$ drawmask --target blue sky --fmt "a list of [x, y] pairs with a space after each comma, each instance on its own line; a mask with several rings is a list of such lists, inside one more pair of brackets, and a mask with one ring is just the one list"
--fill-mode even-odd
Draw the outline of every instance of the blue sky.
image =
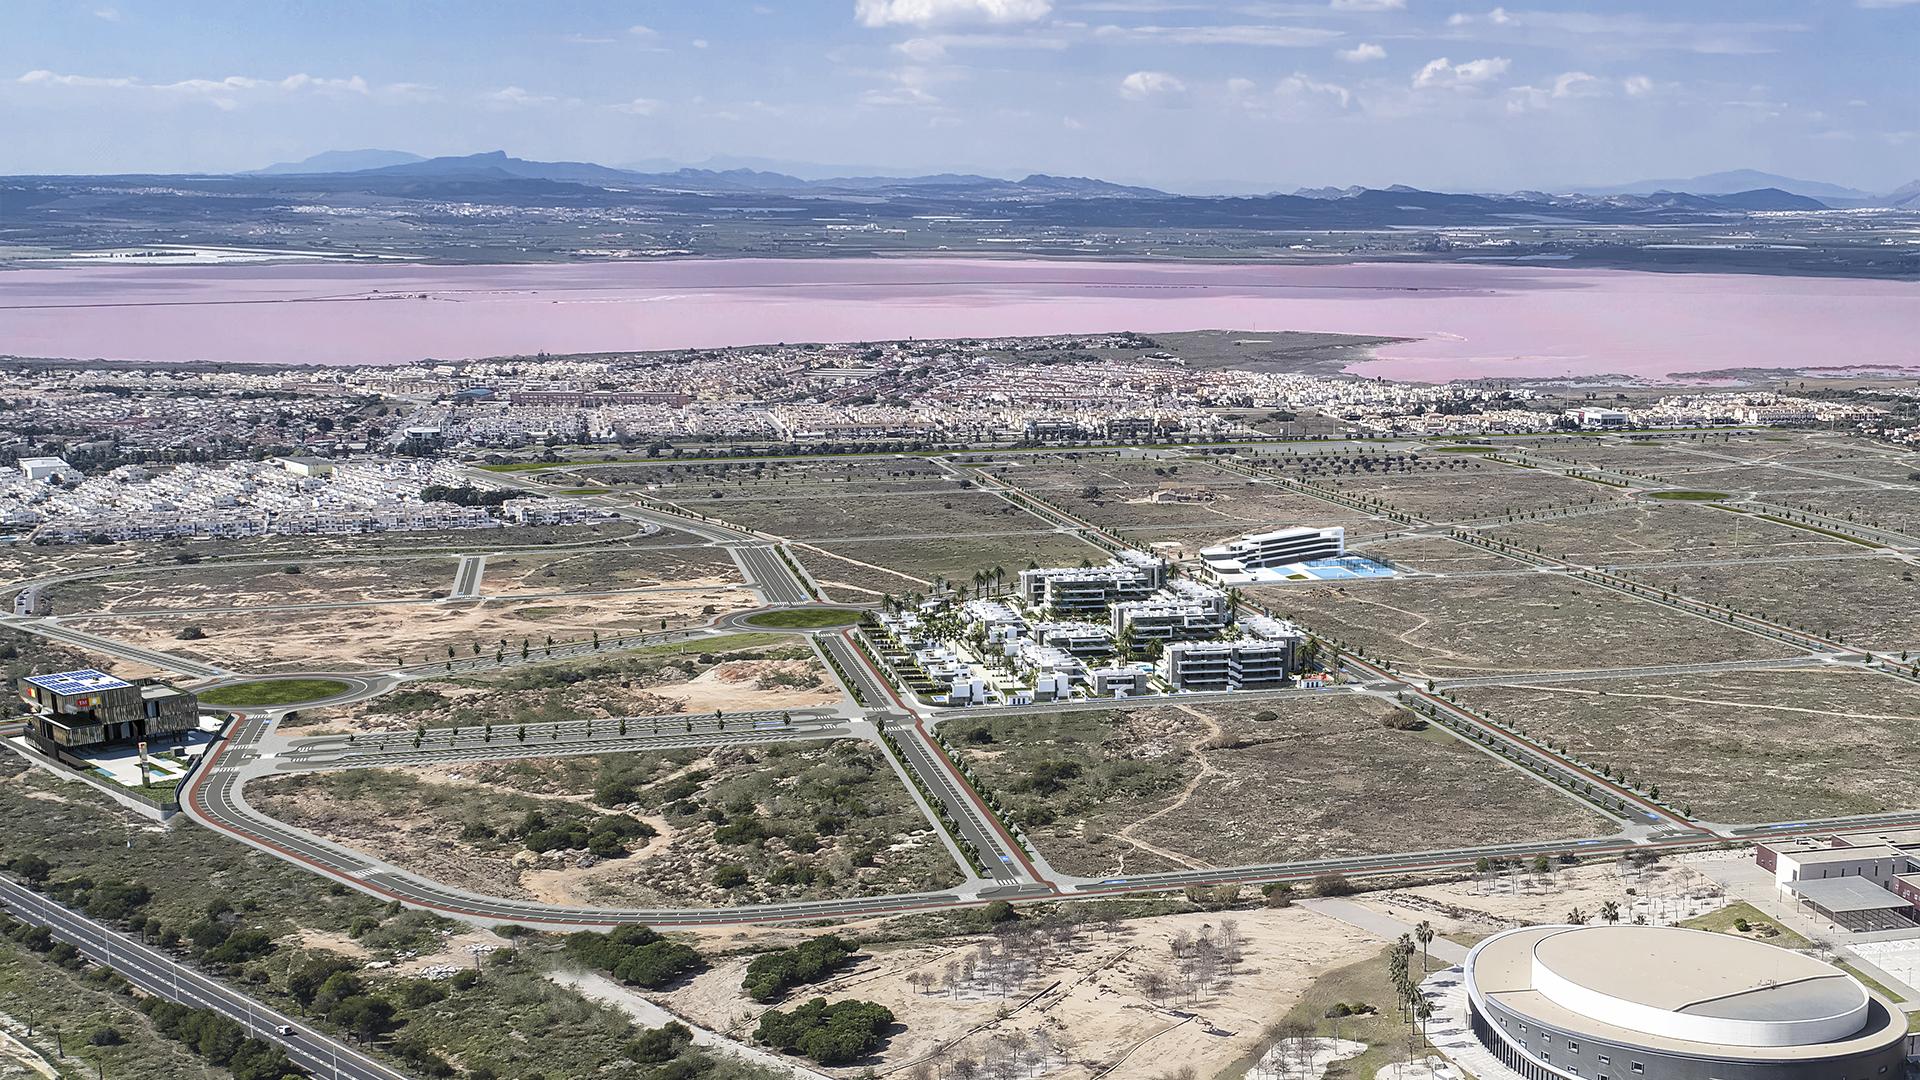
[[1751, 167], [1883, 190], [1920, 178], [1920, 94], [1914, 91], [1920, 0], [1513, 0], [1503, 7], [1478, 0], [664, 0], [658, 2], [269, 0], [9, 0], [0, 7], [0, 172], [225, 171], [331, 150], [381, 146], [432, 155], [503, 149], [522, 157], [625, 163], [747, 158], [917, 171], [1085, 174], [1198, 191], [1396, 183], [1477, 191], [1609, 182]]

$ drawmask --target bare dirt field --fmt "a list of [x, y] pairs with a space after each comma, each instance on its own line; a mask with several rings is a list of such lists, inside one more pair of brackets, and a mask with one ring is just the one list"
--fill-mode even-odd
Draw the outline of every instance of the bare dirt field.
[[1678, 558], [1770, 557], [1810, 554], [1857, 554], [1864, 550], [1859, 545], [1760, 518], [1697, 504], [1668, 502], [1639, 504], [1610, 513], [1500, 526], [1485, 530], [1489, 537], [1530, 548], [1539, 547], [1550, 555], [1593, 564], [1626, 564], [1663, 561]]
[[1661, 589], [1722, 604], [1771, 619], [1782, 620], [1858, 646], [1895, 650], [1920, 649], [1920, 571], [1907, 562], [1887, 559], [1800, 562], [1757, 566], [1720, 566], [1630, 570], [1628, 576]]
[[1367, 542], [1364, 547], [1348, 546], [1351, 554], [1388, 559], [1399, 565], [1418, 571], [1441, 574], [1488, 571], [1527, 570], [1531, 564], [1443, 537], [1405, 537], [1396, 539]]
[[1048, 860], [1064, 872], [1099, 878], [1168, 869], [1235, 866], [1556, 836], [1607, 835], [1613, 824], [1437, 730], [1393, 731], [1382, 723], [1394, 710], [1382, 701], [1334, 692], [1301, 691], [1298, 697], [1232, 706], [1172, 706], [1101, 713], [959, 718], [940, 727], [987, 787], [1002, 798]]
[[1327, 477], [1308, 475], [1317, 482], [1331, 484], [1338, 493], [1351, 497], [1379, 499], [1391, 507], [1434, 521], [1464, 521], [1554, 508], [1620, 501], [1623, 497], [1618, 489], [1572, 478], [1544, 469], [1527, 468], [1486, 461], [1470, 455], [1453, 455], [1463, 461], [1456, 469], [1381, 470], [1378, 474], [1348, 472]]
[[111, 576], [89, 578], [53, 587], [47, 594], [58, 614], [129, 611], [338, 603], [377, 599], [423, 599], [449, 592], [457, 563], [449, 558], [335, 562], [311, 561], [290, 557], [287, 562], [270, 565], [230, 565], [154, 566]]
[[[537, 758], [409, 769], [380, 769], [274, 777], [249, 784], [249, 800], [276, 817], [435, 879], [497, 895], [591, 905], [720, 905], [883, 894], [951, 886], [960, 878], [949, 854], [877, 747], [854, 740], [560, 759]], [[557, 833], [576, 821], [595, 831], [606, 817], [643, 823], [645, 831], [621, 840], [613, 857], [599, 857]]]
[[1911, 490], [1896, 490], [1881, 488], [1866, 488], [1846, 492], [1828, 491], [1815, 496], [1804, 496], [1781, 500], [1789, 503], [1811, 508], [1834, 517], [1892, 529], [1913, 536], [1920, 536], [1920, 484], [1915, 484]]
[[[1101, 565], [1110, 558], [1107, 552], [1066, 533], [1043, 532], [1000, 536], [800, 544], [795, 554], [823, 584], [837, 582], [863, 589], [902, 594], [909, 591], [927, 591], [925, 583], [937, 576], [968, 583], [974, 571], [1002, 567], [1010, 578], [1033, 562], [1043, 566], [1077, 565], [1085, 559]], [[820, 552], [833, 557], [815, 568]]]
[[1623, 770], [1635, 780], [1659, 785], [1662, 797], [1709, 821], [1748, 823], [1840, 816], [1920, 806], [1912, 784], [1912, 733], [1920, 719], [1920, 687], [1863, 671], [1808, 669], [1462, 689], [1461, 702], [1568, 748], [1575, 755]]
[[[1268, 1025], [1277, 1020], [1321, 973], [1377, 953], [1382, 943], [1351, 926], [1300, 907], [1164, 915], [1072, 927], [1032, 920], [1010, 923], [994, 935], [956, 936], [939, 942], [874, 946], [831, 981], [797, 990], [794, 999], [855, 997], [884, 1004], [906, 1021], [876, 1060], [828, 1074], [851, 1079], [869, 1067], [884, 1073], [930, 1057], [951, 1067], [965, 1057], [976, 1062], [1005, 1059], [1016, 1044], [1036, 1053], [1046, 1048], [1047, 1077], [1063, 1080], [1150, 1080], [1183, 1065], [1208, 1078], [1254, 1048]], [[762, 1010], [739, 990], [747, 958], [728, 959], [660, 999], [674, 1011], [716, 1030], [749, 1033]], [[1193, 973], [1196, 954], [1216, 950], [1234, 958], [1203, 980]], [[925, 988], [914, 983], [915, 975], [931, 980]]]
[[1795, 656], [1787, 646], [1557, 574], [1513, 578], [1405, 579], [1334, 586], [1272, 586], [1248, 588], [1248, 595], [1316, 632], [1420, 674], [1443, 677], [1480, 673], [1572, 670]]
[[335, 731], [407, 730], [417, 726], [474, 728], [484, 724], [496, 725], [734, 710], [790, 710], [837, 703], [843, 693], [811, 648], [790, 635], [738, 634], [475, 675], [416, 681], [392, 693], [342, 706], [303, 710], [281, 722], [280, 728]]
[[[524, 640], [538, 649], [550, 634], [556, 641], [583, 640], [596, 631], [605, 634], [659, 630], [662, 618], [676, 627], [701, 622], [715, 615], [756, 605], [751, 591], [725, 585], [694, 591], [668, 591], [579, 599], [390, 605], [335, 611], [275, 611], [71, 620], [75, 627], [122, 640], [190, 655], [241, 671], [310, 670], [354, 671], [444, 661], [449, 647], [468, 655], [475, 644], [490, 653], [503, 641], [511, 652]], [[188, 627], [198, 627], [203, 637], [184, 641], [179, 635]]]
[[828, 493], [806, 493], [787, 498], [711, 499], [683, 502], [684, 506], [701, 513], [784, 537], [808, 541], [869, 540], [889, 537], [1050, 530], [1052, 525], [992, 494], [968, 490], [955, 484], [948, 490], [931, 494], [893, 494], [857, 490]]
[[736, 565], [725, 549], [703, 547], [674, 547], [501, 554], [488, 556], [480, 592], [489, 595], [510, 595], [520, 593], [547, 593], [590, 590], [597, 591], [665, 586], [684, 587], [744, 583]]

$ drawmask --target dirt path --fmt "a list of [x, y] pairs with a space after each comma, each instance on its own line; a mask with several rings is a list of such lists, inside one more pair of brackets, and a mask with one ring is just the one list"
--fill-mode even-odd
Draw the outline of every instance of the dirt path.
[[1134, 836], [1135, 830], [1185, 806], [1208, 778], [1217, 773], [1202, 751], [1205, 743], [1223, 734], [1223, 730], [1213, 718], [1189, 706], [1179, 704], [1176, 709], [1193, 717], [1206, 726], [1206, 734], [1189, 743], [1189, 751], [1199, 763], [1200, 770], [1185, 786], [1173, 802], [1117, 831], [1115, 837], [1142, 850], [1195, 870], [1214, 869], [1212, 865], [1179, 853], [1153, 845]]
[[800, 549], [813, 552], [824, 557], [837, 560], [929, 587], [933, 584], [930, 580], [911, 576], [890, 568], [861, 561], [823, 549], [814, 545], [798, 541], [789, 541], [789, 546]]
[[693, 1043], [765, 1067], [780, 1071], [802, 1080], [833, 1080], [829, 1076], [692, 1023], [684, 1019], [597, 973], [563, 972], [550, 976], [554, 981], [591, 999], [616, 1008], [644, 1026], [659, 1027], [674, 1021], [686, 1024], [693, 1032]]

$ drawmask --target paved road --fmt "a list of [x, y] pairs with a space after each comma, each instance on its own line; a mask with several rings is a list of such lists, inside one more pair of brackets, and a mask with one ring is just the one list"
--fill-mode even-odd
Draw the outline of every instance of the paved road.
[[817, 648], [829, 654], [838, 670], [858, 689], [858, 702], [867, 709], [882, 709], [898, 705], [903, 712], [907, 711], [887, 685], [844, 634], [838, 633], [822, 633], [811, 636]]
[[461, 555], [455, 574], [454, 583], [448, 597], [453, 600], [478, 598], [480, 591], [480, 587], [487, 558], [485, 554]]
[[0, 617], [0, 624], [19, 630], [92, 651], [101, 652], [184, 675], [201, 678], [225, 676], [233, 673], [216, 666], [157, 650], [122, 642], [72, 628], [46, 618], [7, 617]]
[[[254, 1037], [281, 1047], [291, 1059], [314, 1077], [347, 1080], [407, 1080], [407, 1075], [381, 1064], [352, 1047], [306, 1025], [303, 1020], [282, 1013], [200, 973], [190, 967], [5, 878], [0, 878], [0, 904], [24, 922], [48, 928], [56, 938], [72, 944], [89, 958], [116, 971], [143, 990], [172, 1002], [213, 1010], [249, 1028]], [[291, 1034], [279, 1034], [282, 1025], [290, 1029]]]
[[788, 565], [775, 546], [764, 544], [741, 544], [732, 548], [748, 582], [761, 591], [766, 603], [773, 605], [794, 605], [814, 602], [813, 594]]

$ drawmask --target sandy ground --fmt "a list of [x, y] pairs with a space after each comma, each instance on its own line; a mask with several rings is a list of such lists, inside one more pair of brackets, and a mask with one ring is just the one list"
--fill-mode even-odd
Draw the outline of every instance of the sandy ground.
[[1441, 934], [1472, 940], [1513, 926], [1563, 921], [1575, 907], [1596, 919], [1603, 902], [1617, 902], [1623, 913], [1632, 911], [1635, 900], [1717, 890], [1713, 883], [1688, 865], [1663, 862], [1635, 870], [1614, 861], [1563, 868], [1546, 875], [1510, 874], [1484, 881], [1468, 880], [1367, 894], [1353, 898], [1356, 903], [1410, 924], [1429, 920]]
[[[242, 614], [74, 619], [73, 626], [120, 640], [198, 657], [239, 670], [360, 670], [443, 660], [448, 645], [465, 652], [476, 641], [483, 649], [505, 638], [514, 649], [524, 637], [538, 646], [551, 634], [557, 641], [580, 640], [593, 634], [657, 630], [661, 619], [680, 627], [756, 605], [752, 592], [736, 585], [715, 584], [694, 590], [616, 595], [592, 598], [394, 605], [315, 612], [264, 611]], [[188, 624], [202, 628], [206, 638], [182, 642], [176, 635]]]
[[25, 1077], [44, 1077], [52, 1080], [59, 1075], [55, 1067], [40, 1054], [21, 1040], [14, 1032], [25, 1033], [25, 1025], [11, 1015], [0, 1015], [0, 1041], [0, 1078]]
[[[1266, 1026], [1278, 1020], [1318, 975], [1376, 952], [1380, 942], [1346, 924], [1299, 907], [1166, 916], [1082, 928], [1077, 939], [1039, 955], [1029, 976], [998, 990], [980, 976], [949, 994], [937, 985], [928, 993], [909, 982], [910, 973], [941, 976], [947, 964], [978, 957], [989, 936], [874, 949], [841, 977], [795, 994], [800, 1001], [817, 994], [877, 1001], [903, 1018], [906, 1030], [893, 1039], [874, 1066], [883, 1072], [941, 1053], [949, 1063], [968, 1055], [979, 1061], [996, 1055], [996, 1040], [1025, 1037], [1029, 1046], [1045, 1040], [1055, 1047], [1049, 1077], [1088, 1080], [1113, 1065], [1112, 1080], [1143, 1080], [1166, 1073], [1169, 1061], [1194, 1066], [1200, 1076], [1210, 1075], [1253, 1047]], [[1171, 1008], [1148, 1000], [1138, 982], [1145, 973], [1173, 971], [1170, 943], [1177, 934], [1197, 935], [1204, 926], [1217, 933], [1230, 920], [1245, 943], [1237, 974], [1212, 991]], [[718, 1032], [749, 1033], [762, 1010], [738, 989], [749, 957], [725, 960], [684, 987], [659, 998], [668, 1008]], [[855, 1076], [859, 1068], [835, 1071], [835, 1076]]]

